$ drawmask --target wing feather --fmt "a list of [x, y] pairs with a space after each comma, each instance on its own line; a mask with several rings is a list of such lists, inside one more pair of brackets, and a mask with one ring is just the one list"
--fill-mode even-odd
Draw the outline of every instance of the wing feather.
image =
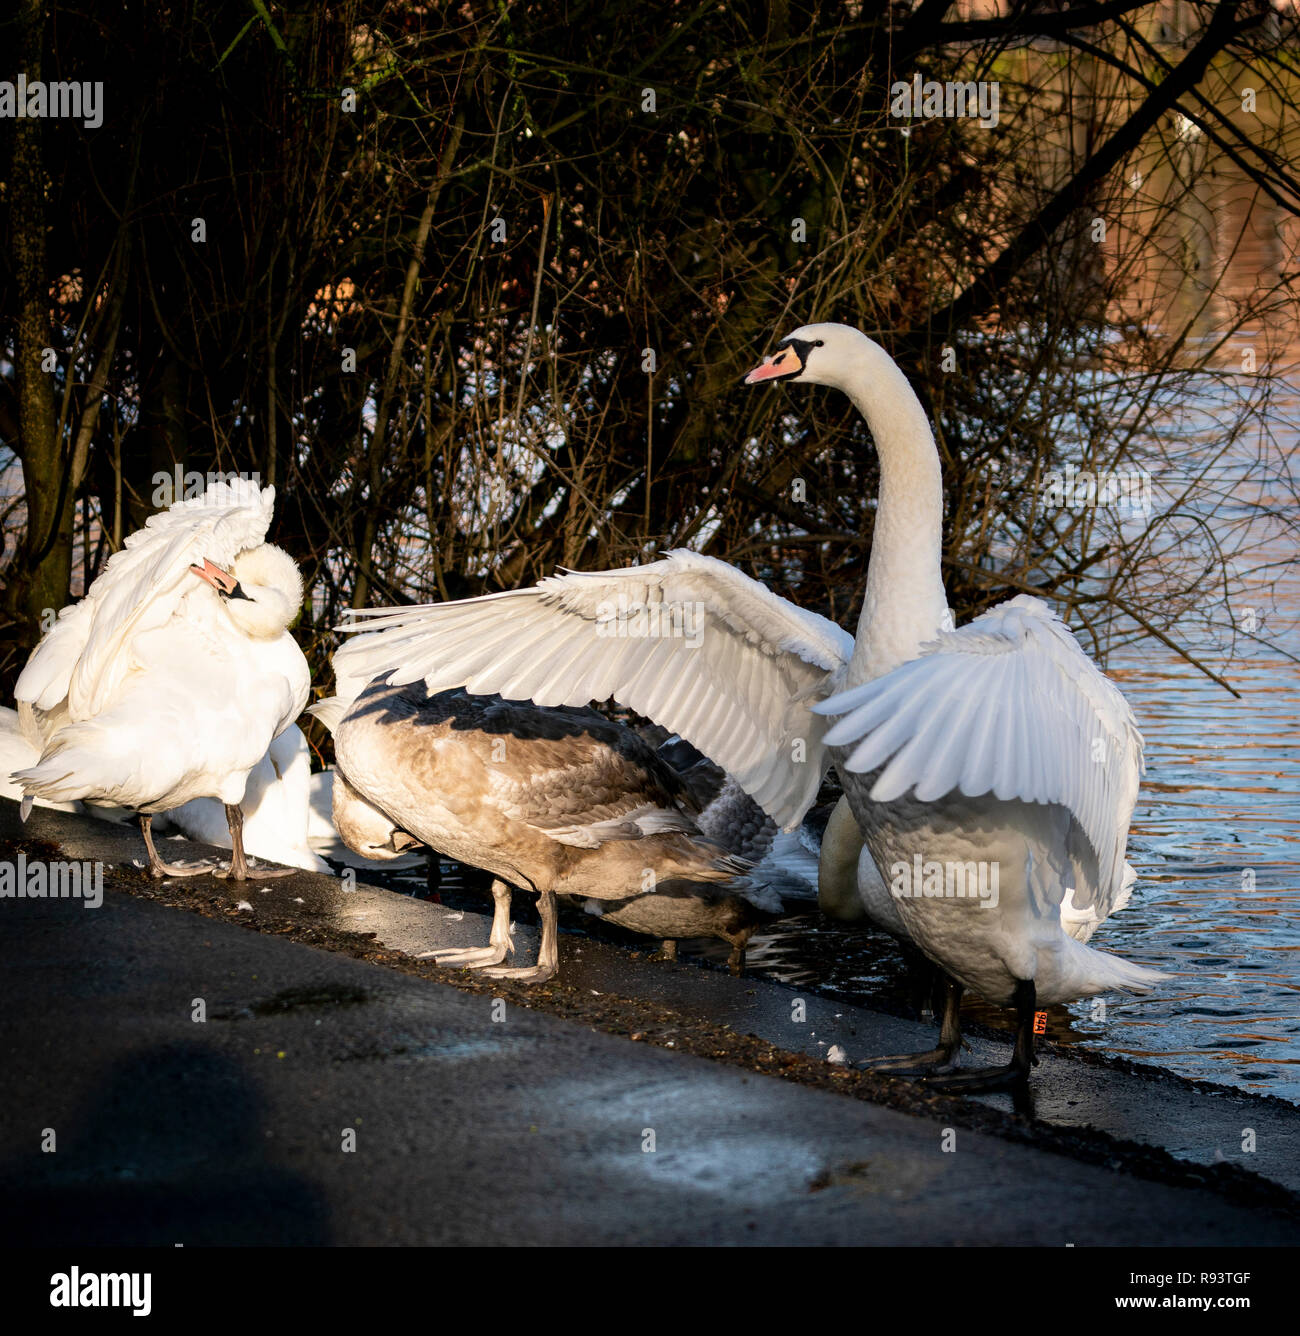
[[262, 544], [272, 516], [275, 490], [241, 479], [211, 483], [203, 495], [179, 502], [149, 518], [144, 526], [127, 537], [121, 550], [112, 556], [81, 602], [62, 611], [53, 629], [33, 653], [16, 686], [15, 696], [43, 712], [65, 709], [70, 721], [89, 719], [110, 704], [136, 663], [131, 646], [138, 635], [166, 624], [195, 581], [188, 567], [207, 558], [228, 568], [240, 551]]
[[[611, 698], [672, 729], [729, 771], [781, 826], [795, 826], [814, 798], [827, 762], [822, 739], [828, 724], [809, 710], [814, 700], [834, 690], [853, 653], [853, 638], [822, 616], [798, 608], [724, 562], [679, 550], [645, 566], [595, 573], [563, 572], [532, 587], [454, 603], [359, 611], [343, 629], [357, 634], [333, 657], [340, 695], [355, 694], [370, 680], [386, 673], [395, 685], [423, 678], [430, 693], [456, 687], [549, 705], [580, 705]], [[637, 609], [655, 634], [633, 634]]]
[[1127, 701], [1093, 664], [1058, 617], [1039, 599], [1020, 595], [958, 630], [941, 634], [921, 656], [878, 679], [814, 705], [815, 713], [839, 717], [824, 739], [829, 746], [852, 748], [845, 764], [851, 772], [878, 772], [870, 795], [874, 801], [891, 801], [910, 791], [930, 802], [955, 789], [970, 797], [991, 793], [1001, 799], [1058, 804], [1070, 811], [1097, 858], [1098, 886], [1074, 890], [1076, 909], [1103, 918], [1123, 901], [1124, 849], [1142, 768], [1142, 739]]

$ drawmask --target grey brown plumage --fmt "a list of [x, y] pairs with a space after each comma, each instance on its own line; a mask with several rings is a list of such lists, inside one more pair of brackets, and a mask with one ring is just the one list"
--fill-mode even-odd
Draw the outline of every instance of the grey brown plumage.
[[[607, 915], [634, 905], [630, 921], [649, 913], [659, 925], [678, 897], [686, 908], [693, 893], [719, 892], [713, 917], [731, 941], [750, 898], [779, 911], [779, 901], [748, 881], [751, 865], [699, 831], [697, 803], [685, 783], [634, 730], [582, 708], [544, 708], [453, 690], [430, 695], [421, 682], [395, 687], [379, 681], [368, 686], [334, 723], [336, 756], [343, 783], [335, 786], [335, 817], [346, 839], [356, 824], [350, 805], [360, 799], [373, 842], [383, 846], [391, 832], [369, 814], [379, 813], [392, 827], [452, 858], [483, 869], [502, 882], [540, 894], [545, 937], [547, 898], [562, 894], [605, 903]], [[648, 905], [646, 891], [666, 889], [665, 910]], [[693, 907], [692, 924], [711, 912]], [[534, 970], [516, 977], [545, 978]], [[688, 927], [691, 936], [709, 928]]]

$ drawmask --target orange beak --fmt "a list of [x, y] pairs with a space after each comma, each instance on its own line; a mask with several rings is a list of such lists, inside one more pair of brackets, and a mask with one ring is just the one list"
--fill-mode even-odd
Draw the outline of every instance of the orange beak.
[[803, 370], [803, 364], [798, 353], [793, 346], [788, 345], [781, 348], [775, 353], [764, 358], [761, 363], [745, 375], [741, 384], [752, 385], [771, 380], [797, 375]]
[[202, 566], [191, 565], [188, 570], [210, 585], [220, 594], [230, 597], [238, 587], [238, 582], [234, 575], [205, 558]]

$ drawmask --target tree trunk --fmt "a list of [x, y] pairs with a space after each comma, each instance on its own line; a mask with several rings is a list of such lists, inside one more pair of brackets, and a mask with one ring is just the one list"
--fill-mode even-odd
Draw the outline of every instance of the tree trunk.
[[[17, 560], [17, 570], [5, 593], [6, 611], [18, 624], [17, 639], [25, 649], [35, 645], [50, 612], [65, 604], [70, 585], [75, 497], [66, 485], [64, 453], [58, 436], [53, 373], [42, 369], [44, 351], [53, 343], [46, 255], [46, 187], [42, 145], [43, 120], [36, 118], [14, 119], [9, 205], [12, 258], [17, 303], [15, 380], [18, 417], [19, 454], [22, 462], [27, 510], [25, 549]], [[41, 79], [44, 20], [42, 0], [21, 0], [18, 16], [18, 69], [25, 71], [29, 82]]]

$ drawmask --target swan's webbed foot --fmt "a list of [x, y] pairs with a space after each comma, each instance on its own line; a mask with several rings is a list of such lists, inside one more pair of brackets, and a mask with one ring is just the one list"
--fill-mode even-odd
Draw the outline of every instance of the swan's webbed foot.
[[955, 1048], [942, 1044], [929, 1051], [883, 1057], [854, 1064], [857, 1069], [884, 1074], [907, 1075], [911, 1074], [930, 1075], [934, 1070], [943, 1071], [954, 1068]]
[[[483, 976], [496, 979], [507, 979], [524, 983], [541, 983], [553, 978], [558, 970], [558, 919], [555, 893], [550, 891], [539, 892], [538, 907], [542, 925], [541, 940], [537, 964], [533, 966], [490, 966], [480, 969]], [[494, 882], [494, 896], [498, 884]]]
[[220, 865], [214, 861], [204, 861], [167, 863], [156, 856], [147, 863], [139, 866], [145, 867], [153, 879], [184, 878], [208, 874], [219, 875]]
[[436, 963], [443, 966], [460, 966], [468, 968], [477, 968], [501, 964], [504, 960], [509, 948], [504, 944], [481, 947], [446, 948], [420, 953], [418, 958], [431, 959]]
[[678, 960], [677, 941], [673, 939], [663, 939], [658, 952], [654, 953], [655, 958], [674, 962]]
[[936, 1069], [940, 1072], [952, 1069], [955, 1057], [962, 1044], [960, 1022], [960, 1004], [963, 986], [945, 974], [939, 974], [943, 984], [943, 1007], [939, 1041], [934, 1049], [924, 1052], [884, 1057], [855, 1064], [858, 1069], [881, 1073], [901, 1075], [914, 1074], [931, 1076]]
[[263, 880], [276, 879], [293, 875], [295, 868], [265, 868], [257, 867], [245, 860], [239, 868], [232, 859], [232, 864], [214, 870], [213, 875], [222, 879], [241, 880]]
[[557, 973], [558, 965], [554, 962], [547, 964], [539, 963], [533, 966], [503, 966], [483, 967], [480, 972], [483, 976], [496, 979], [505, 979], [525, 983], [537, 983], [547, 981]]
[[924, 1079], [925, 1088], [940, 1093], [965, 1094], [1022, 1088], [1028, 1079], [1028, 1071], [1014, 1061], [1006, 1066], [955, 1071], [948, 1074], [935, 1074]]
[[493, 883], [494, 913], [488, 946], [482, 947], [442, 948], [422, 953], [420, 958], [432, 959], [440, 965], [449, 967], [456, 966], [484, 970], [502, 964], [508, 952], [512, 956], [515, 950], [510, 928], [511, 893], [509, 885], [497, 878]]
[[925, 1080], [926, 1089], [942, 1093], [967, 1094], [1003, 1090], [1025, 1093], [1030, 1069], [1037, 1061], [1034, 1052], [1034, 1020], [1036, 1004], [1036, 988], [1031, 980], [1017, 981], [1013, 999], [1018, 1015], [1017, 1038], [1011, 1062], [1003, 1067], [974, 1069], [933, 1076]]
[[152, 879], [159, 880], [170, 878], [183, 878], [215, 873], [220, 866], [216, 861], [204, 860], [168, 863], [161, 859], [155, 848], [152, 835], [152, 815], [142, 813], [139, 818], [141, 830], [148, 856], [147, 869]]

